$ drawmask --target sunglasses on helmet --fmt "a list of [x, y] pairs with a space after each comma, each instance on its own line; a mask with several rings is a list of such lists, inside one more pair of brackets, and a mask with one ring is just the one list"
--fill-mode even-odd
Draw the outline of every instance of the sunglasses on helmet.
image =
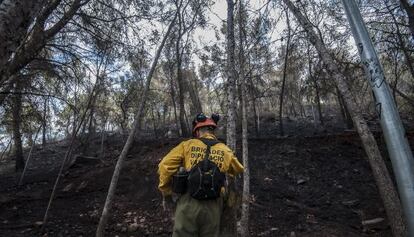
[[[197, 114], [193, 122], [193, 126], [196, 126], [194, 125], [200, 122], [205, 122], [208, 118], [204, 113], [200, 113], [198, 114]], [[211, 119], [216, 123], [220, 120], [220, 118], [219, 114], [214, 113], [211, 115]]]

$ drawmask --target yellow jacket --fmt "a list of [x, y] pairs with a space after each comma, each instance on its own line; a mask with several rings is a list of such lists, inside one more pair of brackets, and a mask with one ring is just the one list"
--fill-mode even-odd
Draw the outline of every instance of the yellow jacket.
[[[170, 182], [173, 176], [178, 170], [181, 165], [188, 171], [196, 164], [204, 158], [206, 146], [203, 142], [197, 139], [189, 139], [191, 140], [184, 141], [170, 151], [162, 160], [159, 165], [158, 171], [159, 177], [159, 185], [158, 187], [164, 196], [171, 195], [172, 192]], [[242, 164], [237, 159], [230, 148], [222, 142], [211, 147], [210, 159], [217, 164], [221, 172], [231, 175], [236, 175], [244, 171]], [[217, 139], [214, 135], [207, 134], [201, 137], [211, 139]]]

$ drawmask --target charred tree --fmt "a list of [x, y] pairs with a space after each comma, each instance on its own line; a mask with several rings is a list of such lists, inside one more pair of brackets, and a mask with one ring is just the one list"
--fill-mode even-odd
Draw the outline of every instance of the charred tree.
[[291, 30], [289, 18], [289, 13], [286, 9], [286, 20], [288, 32], [284, 59], [284, 64], [282, 82], [281, 90], [279, 100], [279, 125], [280, 135], [284, 137], [283, 118], [283, 110], [284, 96], [285, 88], [287, 73], [287, 67], [289, 54], [290, 48], [291, 34]]

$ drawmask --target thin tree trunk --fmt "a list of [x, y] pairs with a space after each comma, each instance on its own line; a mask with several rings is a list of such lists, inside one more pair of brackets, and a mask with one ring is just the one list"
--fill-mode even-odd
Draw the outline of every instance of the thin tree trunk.
[[105, 138], [106, 128], [107, 118], [106, 120], [105, 118], [104, 123], [101, 133], [101, 144], [100, 155], [100, 159], [104, 159], [105, 157], [105, 151], [104, 146]]
[[34, 146], [35, 146], [36, 140], [40, 131], [42, 127], [41, 125], [37, 131], [35, 135], [35, 137], [32, 145], [31, 146], [30, 150], [25, 163], [23, 171], [19, 180], [18, 186], [22, 185], [25, 174], [31, 158]]
[[42, 123], [42, 147], [45, 147], [46, 145], [46, 138], [47, 122], [47, 108], [48, 100], [46, 97], [44, 100], [43, 114]]
[[346, 107], [343, 102], [342, 97], [338, 89], [336, 87], [336, 93], [338, 104], [340, 110], [344, 125], [348, 129], [352, 129], [353, 127], [352, 119], [349, 118], [349, 111], [348, 113]]
[[257, 106], [257, 99], [253, 99], [252, 104], [253, 111], [254, 115], [254, 119], [255, 129], [256, 137], [260, 137], [260, 116]]
[[243, 28], [244, 30], [243, 17], [243, 4], [242, 0], [239, 0], [239, 40], [239, 78], [241, 86], [241, 102], [242, 132], [242, 154], [244, 170], [243, 179], [242, 207], [241, 213], [240, 226], [239, 233], [241, 237], [250, 237], [249, 226], [249, 218], [250, 196], [250, 174], [249, 170], [248, 149], [248, 129], [246, 105], [247, 92], [247, 88], [246, 83], [247, 77], [245, 76], [244, 67], [245, 66], [244, 59], [244, 47], [243, 43], [244, 37]]
[[5, 154], [11, 145], [12, 143], [13, 138], [12, 140], [11, 138], [7, 145], [5, 149], [2, 153], [0, 157], [0, 161], [2, 161]]
[[399, 65], [397, 59], [397, 55], [395, 55], [394, 60], [394, 69], [393, 67], [394, 75], [394, 82], [392, 84], [390, 83], [392, 86], [392, 92], [393, 100], [395, 101], [397, 109], [398, 107], [398, 102], [396, 98], [396, 91], [398, 84], [399, 79], [398, 66]]
[[227, 0], [228, 9], [227, 12], [227, 68], [226, 68], [228, 80], [227, 81], [227, 105], [228, 109], [227, 116], [227, 144], [234, 152], [236, 148], [236, 121], [235, 117], [236, 107], [236, 95], [235, 90], [236, 86], [235, 63], [235, 47], [233, 13], [234, 15], [234, 4], [233, 0]]
[[358, 107], [346, 82], [345, 76], [341, 73], [339, 68], [335, 63], [334, 59], [320, 38], [318, 37], [311, 24], [303, 15], [297, 7], [289, 0], [283, 0], [283, 1], [296, 17], [298, 21], [307, 33], [310, 41], [315, 47], [327, 67], [328, 71], [333, 74], [333, 78], [339, 90], [343, 96], [344, 101], [350, 112], [355, 126], [359, 134], [365, 150], [375, 179], [386, 210], [392, 231], [395, 236], [406, 236], [407, 232], [402, 212], [401, 204], [397, 193], [373, 135], [370, 130], [366, 122], [359, 111]]
[[140, 129], [141, 122], [144, 114], [145, 104], [150, 87], [151, 80], [163, 48], [166, 41], [178, 15], [178, 11], [177, 11], [166, 32], [160, 44], [155, 56], [149, 72], [146, 78], [145, 86], [143, 91], [132, 129], [129, 134], [128, 138], [119, 157], [116, 165], [114, 171], [106, 199], [105, 203], [96, 233], [96, 237], [103, 237], [106, 224], [109, 218], [109, 214], [118, 181], [121, 169], [126, 156], [133, 142], [135, 133]]
[[187, 87], [190, 95], [190, 98], [192, 102], [193, 112], [192, 110], [193, 115], [203, 112], [203, 109], [200, 101], [198, 92], [191, 79], [192, 78], [188, 78], [186, 79], [187, 83]]
[[309, 44], [307, 48], [308, 60], [308, 64], [309, 76], [314, 85], [315, 90], [316, 94], [316, 100], [318, 108], [318, 112], [320, 124], [323, 125], [323, 118], [321, 105], [319, 87], [316, 79], [312, 72], [312, 65], [310, 53], [310, 47]]
[[[178, 28], [176, 46], [175, 51], [176, 49], [177, 71], [176, 73], [178, 85], [179, 92], [178, 90], [179, 98], [179, 118], [181, 130], [181, 136], [185, 137], [189, 137], [189, 132], [186, 125], [185, 116], [185, 87], [186, 89], [185, 83], [183, 78], [182, 67], [182, 52], [181, 47], [182, 47], [181, 43], [182, 35], [182, 22], [181, 15], [179, 12], [178, 17]], [[180, 11], [180, 8], [178, 8], [178, 11]]]
[[181, 61], [180, 57], [178, 55], [177, 58], [177, 77], [179, 92], [179, 118], [181, 130], [181, 134], [184, 138], [189, 136], [189, 132], [187, 129], [185, 118], [185, 103], [184, 99], [185, 95], [185, 88], [182, 76]]
[[158, 140], [159, 136], [158, 137], [157, 126], [157, 122], [155, 116], [154, 110], [155, 109], [151, 108], [151, 113], [153, 125], [153, 129], [154, 135], [156, 140]]
[[322, 110], [319, 91], [319, 87], [315, 78], [313, 78], [313, 81], [316, 93], [316, 99], [318, 111], [319, 120], [321, 125], [323, 125], [324, 124], [323, 119]]
[[171, 76], [171, 98], [173, 106], [174, 117], [175, 123], [177, 126], [178, 134], [176, 135], [181, 136], [182, 136], [182, 132], [179, 126], [179, 121], [177, 113], [177, 108], [175, 96], [175, 91], [173, 82], [173, 78]]
[[281, 91], [279, 101], [279, 125], [280, 135], [284, 137], [283, 118], [283, 108], [284, 96], [285, 86], [287, 74], [287, 68], [289, 53], [290, 49], [291, 31], [289, 17], [289, 13], [290, 12], [286, 11], [286, 21], [288, 29], [288, 34], [285, 52], [284, 63], [283, 74]]
[[[236, 85], [235, 62], [235, 49], [234, 26], [234, 4], [233, 0], [227, 0], [227, 38], [226, 36], [227, 43], [226, 50], [227, 56], [227, 60], [226, 71], [228, 79], [227, 80], [227, 101], [226, 142], [229, 147], [232, 151], [236, 152], [236, 120], [235, 116], [236, 112], [236, 95], [235, 91]], [[236, 236], [237, 232], [236, 219], [236, 206], [225, 208], [222, 216], [221, 227], [221, 232], [220, 236], [225, 237]], [[228, 185], [229, 193], [235, 194], [236, 190], [235, 179], [228, 177]]]
[[22, 84], [21, 79], [17, 79], [15, 85], [15, 90], [14, 88], [15, 94], [13, 95], [12, 106], [13, 124], [13, 128], [14, 150], [14, 155], [16, 164], [15, 165], [15, 170], [18, 171], [23, 170], [24, 166], [24, 161], [22, 144], [21, 125], [22, 120], [21, 119], [22, 96], [21, 92]]

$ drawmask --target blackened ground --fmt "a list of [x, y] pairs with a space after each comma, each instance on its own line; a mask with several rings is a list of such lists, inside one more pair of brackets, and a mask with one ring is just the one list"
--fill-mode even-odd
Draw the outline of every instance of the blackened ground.
[[[344, 237], [363, 236], [391, 236], [384, 209], [358, 137], [353, 133], [321, 136], [257, 139], [249, 140], [251, 175], [251, 190], [252, 194], [250, 230], [252, 236], [313, 236], [317, 237], [330, 236]], [[105, 158], [103, 163], [82, 164], [78, 163], [66, 170], [58, 187], [56, 198], [53, 202], [47, 224], [41, 233], [37, 222], [42, 221], [49, 197], [56, 175], [56, 168], [63, 157], [64, 149], [56, 145], [45, 150], [40, 148], [36, 149], [33, 167], [22, 187], [15, 185], [17, 175], [3, 175], [0, 179], [0, 236], [94, 236], [114, 168], [115, 159], [119, 155], [124, 139], [113, 136], [106, 139], [105, 146]], [[161, 197], [157, 190], [157, 165], [162, 157], [180, 141], [178, 140], [158, 140], [155, 141], [136, 142], [131, 150], [121, 175], [107, 230], [108, 236], [170, 236], [172, 227], [171, 213], [163, 212], [161, 205]], [[384, 218], [383, 222], [373, 226], [363, 226], [362, 221], [375, 219]], [[99, 138], [95, 147], [91, 145], [91, 150], [98, 150]], [[414, 138], [411, 132], [409, 138], [413, 145]], [[379, 134], [378, 141], [384, 146]]]

